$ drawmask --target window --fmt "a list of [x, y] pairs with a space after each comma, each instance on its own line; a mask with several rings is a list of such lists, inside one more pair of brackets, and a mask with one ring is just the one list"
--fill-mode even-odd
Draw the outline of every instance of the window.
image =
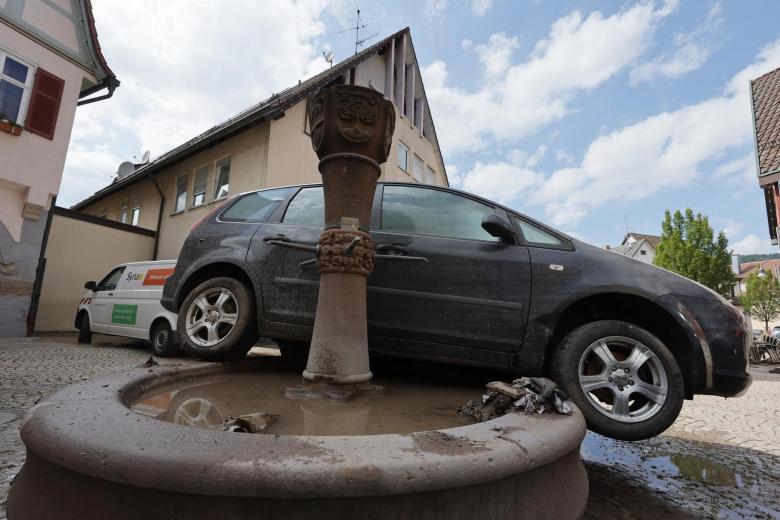
[[231, 159], [225, 159], [217, 162], [215, 179], [216, 179], [214, 195], [214, 199], [219, 199], [227, 196], [229, 191], [230, 160]]
[[425, 183], [430, 184], [436, 184], [436, 172], [430, 166], [426, 166], [426, 168]]
[[647, 255], [647, 251], [645, 250], [640, 250], [640, 255]]
[[563, 241], [546, 231], [545, 231], [538, 227], [516, 217], [512, 214], [511, 219], [521, 230], [527, 242], [539, 244], [560, 246], [564, 245]]
[[423, 182], [423, 172], [424, 164], [422, 159], [415, 154], [413, 157], [413, 178], [419, 182]]
[[408, 156], [409, 150], [404, 144], [399, 141], [398, 146], [398, 165], [403, 171], [408, 172], [409, 170], [408, 160]]
[[384, 186], [381, 219], [381, 227], [384, 231], [496, 242], [498, 238], [492, 236], [482, 228], [481, 222], [486, 213], [493, 213], [493, 208], [465, 197], [445, 191], [407, 186]]
[[204, 166], [195, 170], [195, 176], [193, 190], [193, 194], [192, 207], [202, 205], [205, 201], [205, 197], [207, 182], [208, 167]]
[[188, 175], [183, 175], [178, 177], [177, 176], [176, 187], [175, 210], [176, 212], [184, 210], [186, 206], [187, 196]]
[[134, 227], [139, 225], [141, 206], [141, 195], [134, 195], [132, 198], [132, 204], [131, 223]]
[[25, 63], [0, 51], [0, 119], [5, 119], [21, 125], [24, 120], [34, 77], [32, 66]]
[[128, 200], [126, 199], [121, 201], [120, 200], [119, 222], [123, 223], [127, 223], [128, 217]]
[[95, 291], [108, 291], [116, 289], [118, 283], [125, 268], [126, 267], [119, 267], [110, 272], [106, 277], [97, 284]]
[[308, 226], [320, 228], [324, 228], [324, 193], [322, 187], [313, 187], [309, 188], [303, 188], [292, 200], [288, 206], [283, 219], [281, 223], [288, 224]]
[[245, 195], [236, 200], [230, 207], [221, 214], [220, 220], [230, 222], [259, 222], [267, 218], [279, 202], [281, 202], [293, 188], [280, 188], [255, 192]]

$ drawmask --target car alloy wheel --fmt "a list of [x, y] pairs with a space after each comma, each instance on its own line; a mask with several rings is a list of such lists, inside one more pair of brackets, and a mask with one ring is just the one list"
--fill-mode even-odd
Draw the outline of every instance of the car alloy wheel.
[[194, 299], [187, 310], [186, 319], [186, 331], [190, 341], [199, 346], [206, 347], [212, 347], [218, 344], [230, 335], [234, 328], [238, 318], [239, 309], [238, 300], [232, 291], [222, 287], [214, 287], [206, 290]]
[[659, 358], [649, 347], [634, 339], [622, 336], [608, 336], [595, 341], [588, 346], [580, 357], [578, 371], [579, 384], [590, 404], [601, 413], [612, 419], [626, 423], [633, 423], [646, 420], [656, 415], [663, 407], [669, 391], [669, 382], [667, 374]]

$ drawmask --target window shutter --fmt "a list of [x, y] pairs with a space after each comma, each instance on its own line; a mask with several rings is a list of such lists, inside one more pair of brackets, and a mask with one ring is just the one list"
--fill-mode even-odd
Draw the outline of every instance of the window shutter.
[[36, 74], [32, 91], [25, 126], [26, 130], [51, 140], [53, 140], [64, 84], [64, 80], [38, 67]]

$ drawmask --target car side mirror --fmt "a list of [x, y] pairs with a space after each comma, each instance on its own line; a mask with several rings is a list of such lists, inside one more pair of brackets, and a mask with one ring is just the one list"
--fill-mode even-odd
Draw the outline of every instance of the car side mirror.
[[89, 281], [85, 283], [84, 288], [88, 290], [93, 291], [96, 289], [97, 285], [95, 281]]
[[512, 244], [516, 243], [516, 236], [514, 230], [509, 222], [502, 217], [494, 213], [488, 213], [483, 218], [481, 224], [482, 228], [486, 230], [491, 236], [498, 237], [503, 243]]

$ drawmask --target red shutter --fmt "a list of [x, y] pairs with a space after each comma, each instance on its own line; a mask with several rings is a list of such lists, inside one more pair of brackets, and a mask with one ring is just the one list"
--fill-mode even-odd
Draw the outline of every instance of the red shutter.
[[25, 125], [26, 130], [51, 140], [54, 136], [60, 103], [64, 86], [64, 80], [38, 67], [30, 99], [30, 102]]

